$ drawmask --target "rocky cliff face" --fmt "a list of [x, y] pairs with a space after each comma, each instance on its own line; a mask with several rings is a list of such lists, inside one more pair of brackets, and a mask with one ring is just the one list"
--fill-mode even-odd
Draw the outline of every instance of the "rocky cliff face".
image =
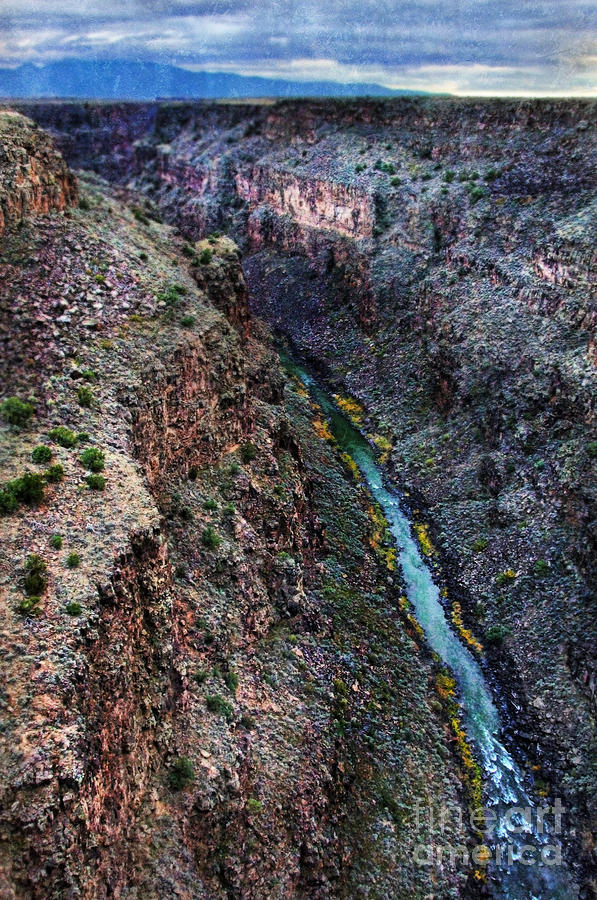
[[0, 238], [6, 229], [18, 225], [25, 216], [48, 212], [52, 210], [64, 210], [68, 204], [76, 201], [77, 194], [76, 182], [61, 157], [56, 151], [47, 135], [18, 113], [6, 110], [0, 113]]
[[[4, 235], [1, 266], [2, 366], [3, 404], [1, 505], [5, 552], [0, 567], [3, 732], [0, 744], [0, 893], [8, 898], [233, 897], [428, 896], [430, 874], [413, 863], [416, 842], [432, 840], [430, 826], [408, 827], [415, 803], [441, 799], [454, 811], [467, 807], [467, 775], [448, 735], [447, 713], [436, 690], [438, 671], [405, 604], [399, 575], [388, 567], [369, 499], [322, 431], [321, 419], [298, 385], [283, 378], [266, 329], [250, 318], [238, 251], [226, 237], [190, 244], [159, 222], [155, 206], [87, 176], [81, 180], [79, 209], [26, 217], [18, 232]], [[475, 875], [449, 861], [433, 875], [434, 891], [445, 897], [474, 891]], [[446, 824], [447, 842], [477, 841], [470, 828], [457, 832], [457, 816]], [[104, 107], [97, 113], [102, 129], [112, 113]], [[135, 124], [146, 114], [131, 110]]]

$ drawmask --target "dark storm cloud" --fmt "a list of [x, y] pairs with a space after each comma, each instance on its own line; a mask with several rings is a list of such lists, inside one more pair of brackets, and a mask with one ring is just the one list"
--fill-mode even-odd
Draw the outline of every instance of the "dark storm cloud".
[[0, 0], [0, 61], [4, 64], [75, 57], [151, 59], [196, 67], [305, 78], [331, 77], [337, 80], [375, 80], [395, 86], [482, 92], [595, 92], [597, 17], [593, 0], [548, 0], [539, 3], [520, 0], [341, 0], [261, 0], [205, 0], [201, 2], [153, 0], [124, 2], [89, 0]]

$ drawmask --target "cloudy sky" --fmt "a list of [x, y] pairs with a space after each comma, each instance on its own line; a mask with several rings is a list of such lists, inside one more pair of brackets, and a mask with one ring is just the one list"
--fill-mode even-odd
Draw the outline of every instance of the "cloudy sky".
[[376, 82], [392, 87], [444, 91], [461, 94], [588, 95], [597, 94], [597, 0], [359, 0], [152, 0], [0, 0], [0, 65], [15, 66], [24, 62], [41, 63], [65, 58], [138, 59], [165, 62], [189, 68], [306, 80], [322, 79]]

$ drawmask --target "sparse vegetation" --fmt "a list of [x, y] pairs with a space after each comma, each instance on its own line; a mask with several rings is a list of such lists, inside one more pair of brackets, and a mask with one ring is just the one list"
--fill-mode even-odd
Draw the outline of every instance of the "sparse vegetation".
[[47, 590], [47, 565], [41, 556], [37, 554], [30, 554], [27, 559], [25, 565], [26, 572], [23, 584], [25, 594], [30, 597], [39, 597]]
[[257, 456], [258, 452], [257, 448], [253, 442], [247, 442], [240, 446], [240, 454], [241, 458], [244, 463], [248, 463], [254, 460]]
[[90, 447], [83, 451], [80, 456], [80, 461], [83, 466], [92, 472], [96, 473], [102, 471], [105, 465], [105, 452], [95, 447]]
[[33, 462], [40, 464], [49, 462], [53, 458], [53, 453], [51, 449], [46, 445], [41, 444], [35, 447], [31, 455]]
[[485, 639], [487, 644], [494, 645], [498, 645], [502, 644], [505, 638], [511, 633], [509, 628], [506, 626], [501, 624], [497, 624], [490, 627], [487, 631]]
[[201, 265], [207, 265], [212, 262], [213, 255], [213, 251], [208, 248], [204, 248], [199, 256], [199, 261]]
[[39, 614], [39, 604], [41, 601], [41, 597], [37, 596], [31, 596], [22, 599], [19, 603], [17, 608], [19, 612], [24, 615], [30, 615], [34, 616]]
[[106, 481], [105, 477], [100, 474], [91, 474], [86, 477], [86, 482], [88, 486], [91, 490], [102, 491], [105, 489]]
[[191, 761], [188, 757], [184, 756], [176, 759], [171, 768], [168, 779], [171, 789], [175, 791], [179, 791], [184, 789], [190, 785], [195, 779], [195, 773], [193, 765]]
[[212, 526], [207, 526], [202, 533], [202, 543], [207, 549], [214, 550], [220, 546], [223, 541]]
[[28, 424], [34, 412], [34, 406], [29, 402], [22, 401], [17, 397], [11, 397], [4, 400], [0, 406], [0, 415], [5, 422], [16, 427], [23, 427]]
[[82, 610], [81, 604], [75, 601], [72, 601], [67, 604], [65, 608], [67, 613], [72, 616], [77, 616], [81, 614]]
[[64, 426], [55, 426], [49, 433], [49, 439], [67, 449], [73, 448], [77, 443], [77, 436], [68, 428]]
[[80, 405], [85, 408], [90, 408], [92, 405], [94, 397], [93, 392], [88, 386], [79, 386], [77, 390], [77, 398]]
[[508, 569], [500, 573], [496, 578], [496, 584], [499, 586], [504, 586], [510, 583], [516, 579], [516, 573], [513, 569]]
[[60, 483], [63, 479], [65, 474], [64, 469], [62, 465], [57, 463], [49, 467], [44, 473], [44, 478], [47, 483]]
[[232, 722], [234, 715], [234, 710], [232, 704], [221, 696], [222, 695], [208, 695], [206, 698], [206, 705], [209, 711], [215, 713], [224, 717], [227, 722]]
[[0, 514], [9, 514], [15, 512], [21, 503], [32, 506], [40, 505], [44, 498], [44, 481], [42, 476], [36, 473], [27, 472], [21, 476], [3, 485], [0, 489]]
[[67, 568], [78, 568], [81, 562], [81, 558], [79, 554], [73, 551], [74, 552], [69, 553], [65, 560]]

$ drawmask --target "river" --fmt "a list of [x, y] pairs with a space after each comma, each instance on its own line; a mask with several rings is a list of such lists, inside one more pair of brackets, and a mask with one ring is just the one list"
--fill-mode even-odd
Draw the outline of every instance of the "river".
[[381, 508], [388, 522], [395, 544], [408, 598], [429, 645], [451, 671], [457, 682], [462, 723], [484, 775], [484, 801], [488, 826], [485, 841], [490, 850], [489, 877], [493, 896], [505, 900], [574, 900], [579, 896], [572, 877], [561, 857], [561, 843], [556, 831], [561, 821], [546, 800], [542, 808], [526, 787], [527, 779], [500, 739], [500, 717], [479, 663], [451, 627], [430, 568], [413, 533], [405, 506], [398, 492], [391, 487], [373, 448], [364, 436], [341, 412], [319, 382], [302, 366], [282, 352], [282, 362], [286, 370], [300, 379], [322, 411], [341, 450], [348, 453], [355, 462], [369, 491]]

